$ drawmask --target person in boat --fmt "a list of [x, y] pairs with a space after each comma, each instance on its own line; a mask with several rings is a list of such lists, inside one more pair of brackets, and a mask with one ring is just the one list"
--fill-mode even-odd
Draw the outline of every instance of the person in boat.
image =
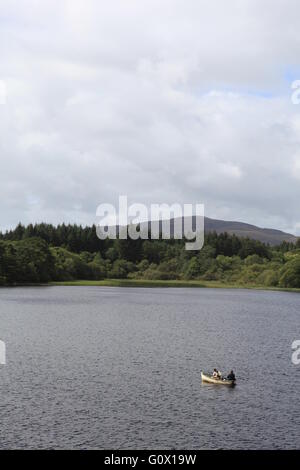
[[232, 369], [231, 372], [228, 374], [227, 379], [230, 380], [235, 381], [236, 379], [235, 375]]
[[221, 379], [222, 377], [222, 375], [220, 371], [219, 371], [215, 368], [214, 367], [213, 376], [214, 378]]

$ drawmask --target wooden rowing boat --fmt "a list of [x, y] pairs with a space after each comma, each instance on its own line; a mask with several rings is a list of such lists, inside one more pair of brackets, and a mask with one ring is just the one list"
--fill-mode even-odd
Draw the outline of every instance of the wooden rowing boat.
[[213, 384], [222, 385], [227, 385], [231, 386], [235, 385], [235, 382], [236, 381], [223, 378], [219, 379], [214, 377], [211, 375], [201, 372], [201, 376], [202, 382]]

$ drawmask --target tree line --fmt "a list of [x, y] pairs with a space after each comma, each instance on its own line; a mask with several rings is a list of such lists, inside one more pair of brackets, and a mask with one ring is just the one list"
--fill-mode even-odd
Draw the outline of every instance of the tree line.
[[285, 242], [278, 246], [273, 247], [248, 238], [240, 238], [234, 235], [211, 233], [205, 234], [205, 243], [203, 249], [197, 252], [185, 250], [185, 240], [130, 240], [100, 240], [97, 236], [95, 226], [89, 227], [62, 224], [56, 227], [50, 224], [25, 225], [19, 224], [15, 229], [0, 234], [0, 285], [10, 285], [28, 283], [44, 283], [55, 281], [116, 279], [187, 280], [207, 280], [233, 284], [290, 287], [300, 287], [300, 242], [293, 244]]

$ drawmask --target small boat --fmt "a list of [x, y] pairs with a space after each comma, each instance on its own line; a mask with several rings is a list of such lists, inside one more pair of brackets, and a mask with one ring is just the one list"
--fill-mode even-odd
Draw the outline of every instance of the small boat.
[[214, 377], [211, 375], [201, 372], [201, 374], [202, 382], [220, 385], [227, 385], [231, 386], [235, 385], [235, 380], [231, 380], [224, 378], [219, 379]]

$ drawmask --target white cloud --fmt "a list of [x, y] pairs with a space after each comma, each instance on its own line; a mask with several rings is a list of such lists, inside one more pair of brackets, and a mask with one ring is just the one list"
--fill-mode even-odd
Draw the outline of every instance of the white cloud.
[[298, 153], [300, 134], [300, 108], [291, 103], [291, 83], [298, 72], [300, 34], [298, 24], [300, 5], [296, 0], [278, 1], [239, 0], [221, 1], [144, 0], [116, 1], [0, 0], [0, 80], [5, 81], [8, 92], [6, 104], [0, 107], [0, 208], [2, 229], [14, 225], [20, 220], [26, 223], [44, 220], [54, 223], [64, 221], [93, 223], [97, 205], [102, 202], [117, 202], [119, 194], [128, 194], [129, 202], [205, 202], [207, 215], [240, 220], [299, 232], [298, 202], [300, 195]]

